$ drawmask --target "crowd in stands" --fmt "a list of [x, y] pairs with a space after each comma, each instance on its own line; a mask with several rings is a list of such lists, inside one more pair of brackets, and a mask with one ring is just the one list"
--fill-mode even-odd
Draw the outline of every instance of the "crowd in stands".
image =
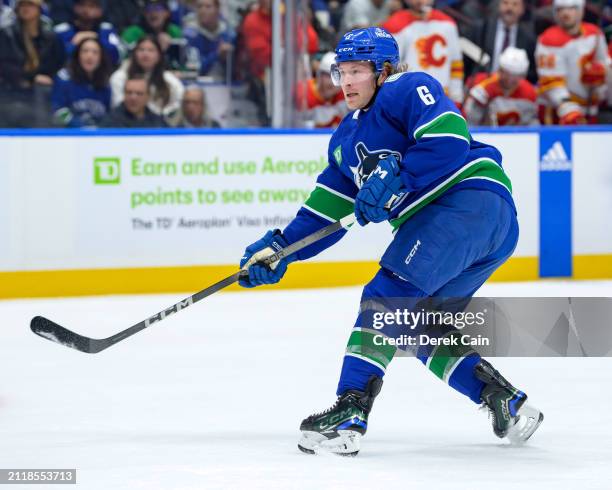
[[[220, 127], [220, 123], [209, 115], [217, 100], [207, 100], [205, 84], [243, 85], [249, 100], [257, 107], [257, 125], [269, 125], [269, 90], [272, 49], [271, 0], [0, 0], [0, 127], [86, 127]], [[341, 90], [332, 83], [330, 73], [334, 60], [333, 49], [342, 34], [353, 28], [377, 25], [386, 28], [398, 41], [402, 65], [409, 71], [425, 71], [436, 78], [472, 125], [594, 124], [612, 122], [612, 80], [610, 58], [612, 51], [612, 0], [438, 0], [299, 0], [308, 9], [295, 23], [296, 52], [304, 54], [306, 67], [291, 96], [307, 127], [334, 127], [348, 111]]]

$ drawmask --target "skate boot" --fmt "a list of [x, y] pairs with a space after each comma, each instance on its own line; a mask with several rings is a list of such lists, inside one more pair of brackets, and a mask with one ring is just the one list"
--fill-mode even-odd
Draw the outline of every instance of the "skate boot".
[[345, 456], [355, 456], [359, 452], [361, 436], [365, 434], [367, 429], [367, 420], [375, 399], [382, 387], [382, 378], [373, 375], [369, 380], [364, 392], [356, 390], [348, 390], [339, 397], [333, 406], [322, 412], [310, 416], [303, 420], [300, 426], [302, 437], [298, 444], [298, 448], [302, 451], [309, 454], [315, 454], [322, 450]]
[[518, 444], [524, 443], [537, 429], [544, 418], [543, 413], [525, 403], [528, 395], [514, 387], [486, 360], [482, 359], [474, 368], [475, 376], [486, 384], [481, 393], [481, 397], [484, 407], [488, 409], [491, 417], [494, 433], [500, 438], [506, 437], [511, 443]]

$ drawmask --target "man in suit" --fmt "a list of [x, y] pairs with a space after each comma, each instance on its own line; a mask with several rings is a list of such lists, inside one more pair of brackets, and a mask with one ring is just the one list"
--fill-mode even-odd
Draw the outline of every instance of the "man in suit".
[[532, 84], [537, 82], [536, 64], [534, 57], [536, 42], [536, 37], [532, 27], [520, 21], [525, 11], [525, 0], [500, 0], [496, 16], [482, 20], [477, 20], [468, 31], [465, 36], [483, 51], [475, 61], [467, 56], [464, 58], [466, 78], [479, 72], [493, 73], [499, 69], [499, 60], [502, 52], [508, 47], [514, 47], [526, 50], [530, 62], [530, 66], [527, 78]]

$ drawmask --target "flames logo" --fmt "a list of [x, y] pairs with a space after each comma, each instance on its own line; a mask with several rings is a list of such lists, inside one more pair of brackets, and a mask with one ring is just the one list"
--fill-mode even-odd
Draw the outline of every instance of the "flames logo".
[[426, 69], [432, 67], [440, 67], [447, 61], [447, 55], [442, 55], [436, 58], [434, 52], [438, 44], [445, 48], [447, 45], [447, 40], [439, 34], [434, 34], [430, 36], [420, 38], [414, 43], [418, 54], [419, 64], [422, 69]]
[[520, 124], [520, 114], [516, 111], [511, 111], [507, 112], [497, 112], [496, 117], [498, 126], [516, 126]]
[[596, 48], [594, 48], [592, 52], [582, 56], [579, 60], [579, 65], [581, 72], [581, 83], [587, 87], [591, 88], [595, 88], [605, 84], [606, 78], [606, 68], [603, 63], [599, 62], [596, 58]]

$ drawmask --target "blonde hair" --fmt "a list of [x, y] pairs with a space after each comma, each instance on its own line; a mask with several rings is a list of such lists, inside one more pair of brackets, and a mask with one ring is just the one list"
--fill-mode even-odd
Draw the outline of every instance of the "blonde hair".
[[[394, 67], [390, 62], [386, 61], [383, 65], [383, 71], [381, 74], [384, 72], [386, 75], [386, 77], [399, 73], [407, 72], [409, 67], [407, 63], [399, 63]], [[377, 84], [380, 85], [379, 81], [377, 81]]]

